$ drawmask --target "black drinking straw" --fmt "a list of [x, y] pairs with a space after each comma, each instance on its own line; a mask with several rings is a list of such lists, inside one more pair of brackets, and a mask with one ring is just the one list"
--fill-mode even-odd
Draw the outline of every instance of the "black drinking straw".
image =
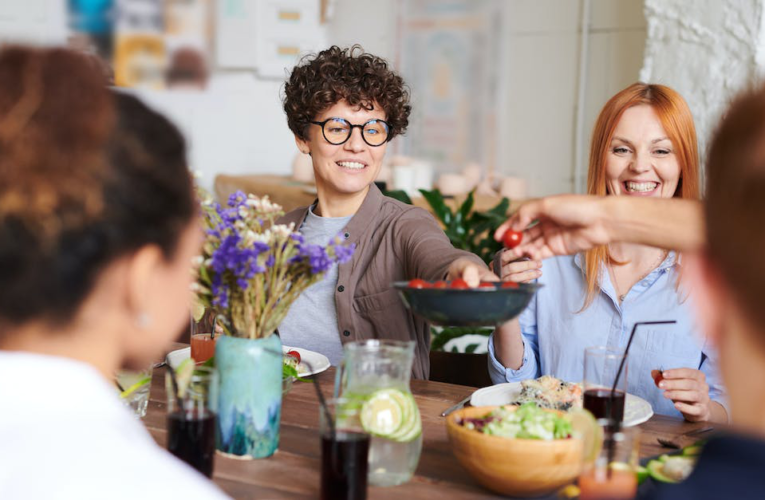
[[632, 330], [615, 378], [606, 407], [606, 414], [610, 420], [613, 420], [613, 429], [609, 430], [613, 433], [610, 438], [606, 440], [608, 453], [607, 474], [609, 478], [611, 474], [611, 470], [608, 464], [612, 463], [614, 452], [614, 443], [613, 434], [619, 432], [621, 424], [622, 423], [612, 418], [611, 409], [614, 403], [616, 388], [625, 363], [627, 359], [629, 350], [638, 327], [644, 325], [673, 324], [677, 322], [674, 320], [658, 321], [639, 322], [635, 323]]

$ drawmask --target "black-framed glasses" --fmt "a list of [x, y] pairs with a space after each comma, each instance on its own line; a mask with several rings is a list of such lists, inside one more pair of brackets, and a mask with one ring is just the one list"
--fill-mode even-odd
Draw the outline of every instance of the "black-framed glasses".
[[322, 126], [323, 135], [326, 141], [334, 145], [340, 145], [346, 142], [350, 138], [354, 128], [359, 128], [362, 132], [362, 137], [366, 144], [373, 147], [380, 146], [388, 141], [390, 128], [386, 121], [376, 119], [372, 119], [361, 125], [352, 124], [348, 121], [342, 118], [335, 117], [322, 121], [311, 121], [310, 123]]

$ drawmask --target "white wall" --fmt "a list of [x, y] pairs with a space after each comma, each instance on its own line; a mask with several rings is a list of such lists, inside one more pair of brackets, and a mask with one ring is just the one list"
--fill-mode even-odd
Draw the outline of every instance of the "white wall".
[[736, 93], [762, 76], [762, 70], [765, 66], [765, 39], [762, 34], [765, 11], [763, 0], [697, 0], [690, 9], [687, 0], [646, 0], [645, 9], [648, 25], [644, 65], [640, 77], [646, 81], [669, 85], [684, 96], [694, 116], [703, 159], [712, 132], [722, 112]]
[[65, 5], [65, 0], [0, 0], [0, 42], [11, 41], [38, 44], [59, 44], [64, 42], [66, 38]]
[[[507, 95], [505, 140], [500, 142], [502, 150], [498, 156], [502, 160], [497, 171], [524, 177], [528, 180], [530, 195], [534, 196], [573, 191], [574, 142], [579, 60], [581, 2], [548, 0], [511, 0], [506, 3], [507, 55], [504, 64]], [[591, 20], [586, 87], [582, 158], [585, 177], [591, 131], [600, 108], [613, 94], [637, 80], [642, 61], [645, 25], [641, 0], [593, 0], [591, 6]]]

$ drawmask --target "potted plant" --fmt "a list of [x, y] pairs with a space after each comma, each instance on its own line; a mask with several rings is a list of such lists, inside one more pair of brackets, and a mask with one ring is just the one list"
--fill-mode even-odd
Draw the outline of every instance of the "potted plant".
[[355, 249], [336, 240], [325, 247], [307, 244], [293, 226], [274, 224], [283, 213], [282, 208], [267, 199], [238, 192], [231, 195], [225, 207], [215, 202], [209, 194], [200, 190], [202, 221], [205, 231], [202, 253], [194, 262], [194, 291], [197, 309], [208, 308], [214, 310], [225, 335], [216, 342], [215, 363], [220, 379], [218, 423], [219, 436], [218, 449], [227, 454], [246, 458], [271, 456], [278, 446], [282, 387], [281, 341], [275, 331], [284, 318], [294, 300], [307, 288], [323, 278], [324, 274], [333, 264], [347, 262]]

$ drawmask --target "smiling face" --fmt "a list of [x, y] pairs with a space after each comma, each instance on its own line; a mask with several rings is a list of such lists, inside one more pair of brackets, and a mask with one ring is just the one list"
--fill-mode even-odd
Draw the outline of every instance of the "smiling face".
[[623, 113], [614, 131], [613, 137], [606, 155], [606, 179], [608, 194], [650, 197], [670, 198], [674, 196], [680, 180], [680, 166], [672, 143], [668, 137], [657, 114], [651, 106], [643, 104], [631, 107]]
[[[331, 144], [323, 137], [321, 125], [311, 124], [307, 133], [308, 139], [304, 140], [296, 136], [296, 143], [302, 152], [311, 154], [320, 201], [323, 197], [343, 197], [356, 194], [365, 194], [378, 175], [387, 146], [387, 142], [377, 147], [370, 146], [363, 140], [361, 128], [354, 127], [351, 136], [345, 143], [338, 145]], [[371, 120], [386, 120], [386, 114], [376, 102], [372, 110], [350, 106], [345, 100], [341, 100], [315, 117], [315, 121], [322, 122], [330, 118], [342, 118], [354, 125], [361, 125]]]

